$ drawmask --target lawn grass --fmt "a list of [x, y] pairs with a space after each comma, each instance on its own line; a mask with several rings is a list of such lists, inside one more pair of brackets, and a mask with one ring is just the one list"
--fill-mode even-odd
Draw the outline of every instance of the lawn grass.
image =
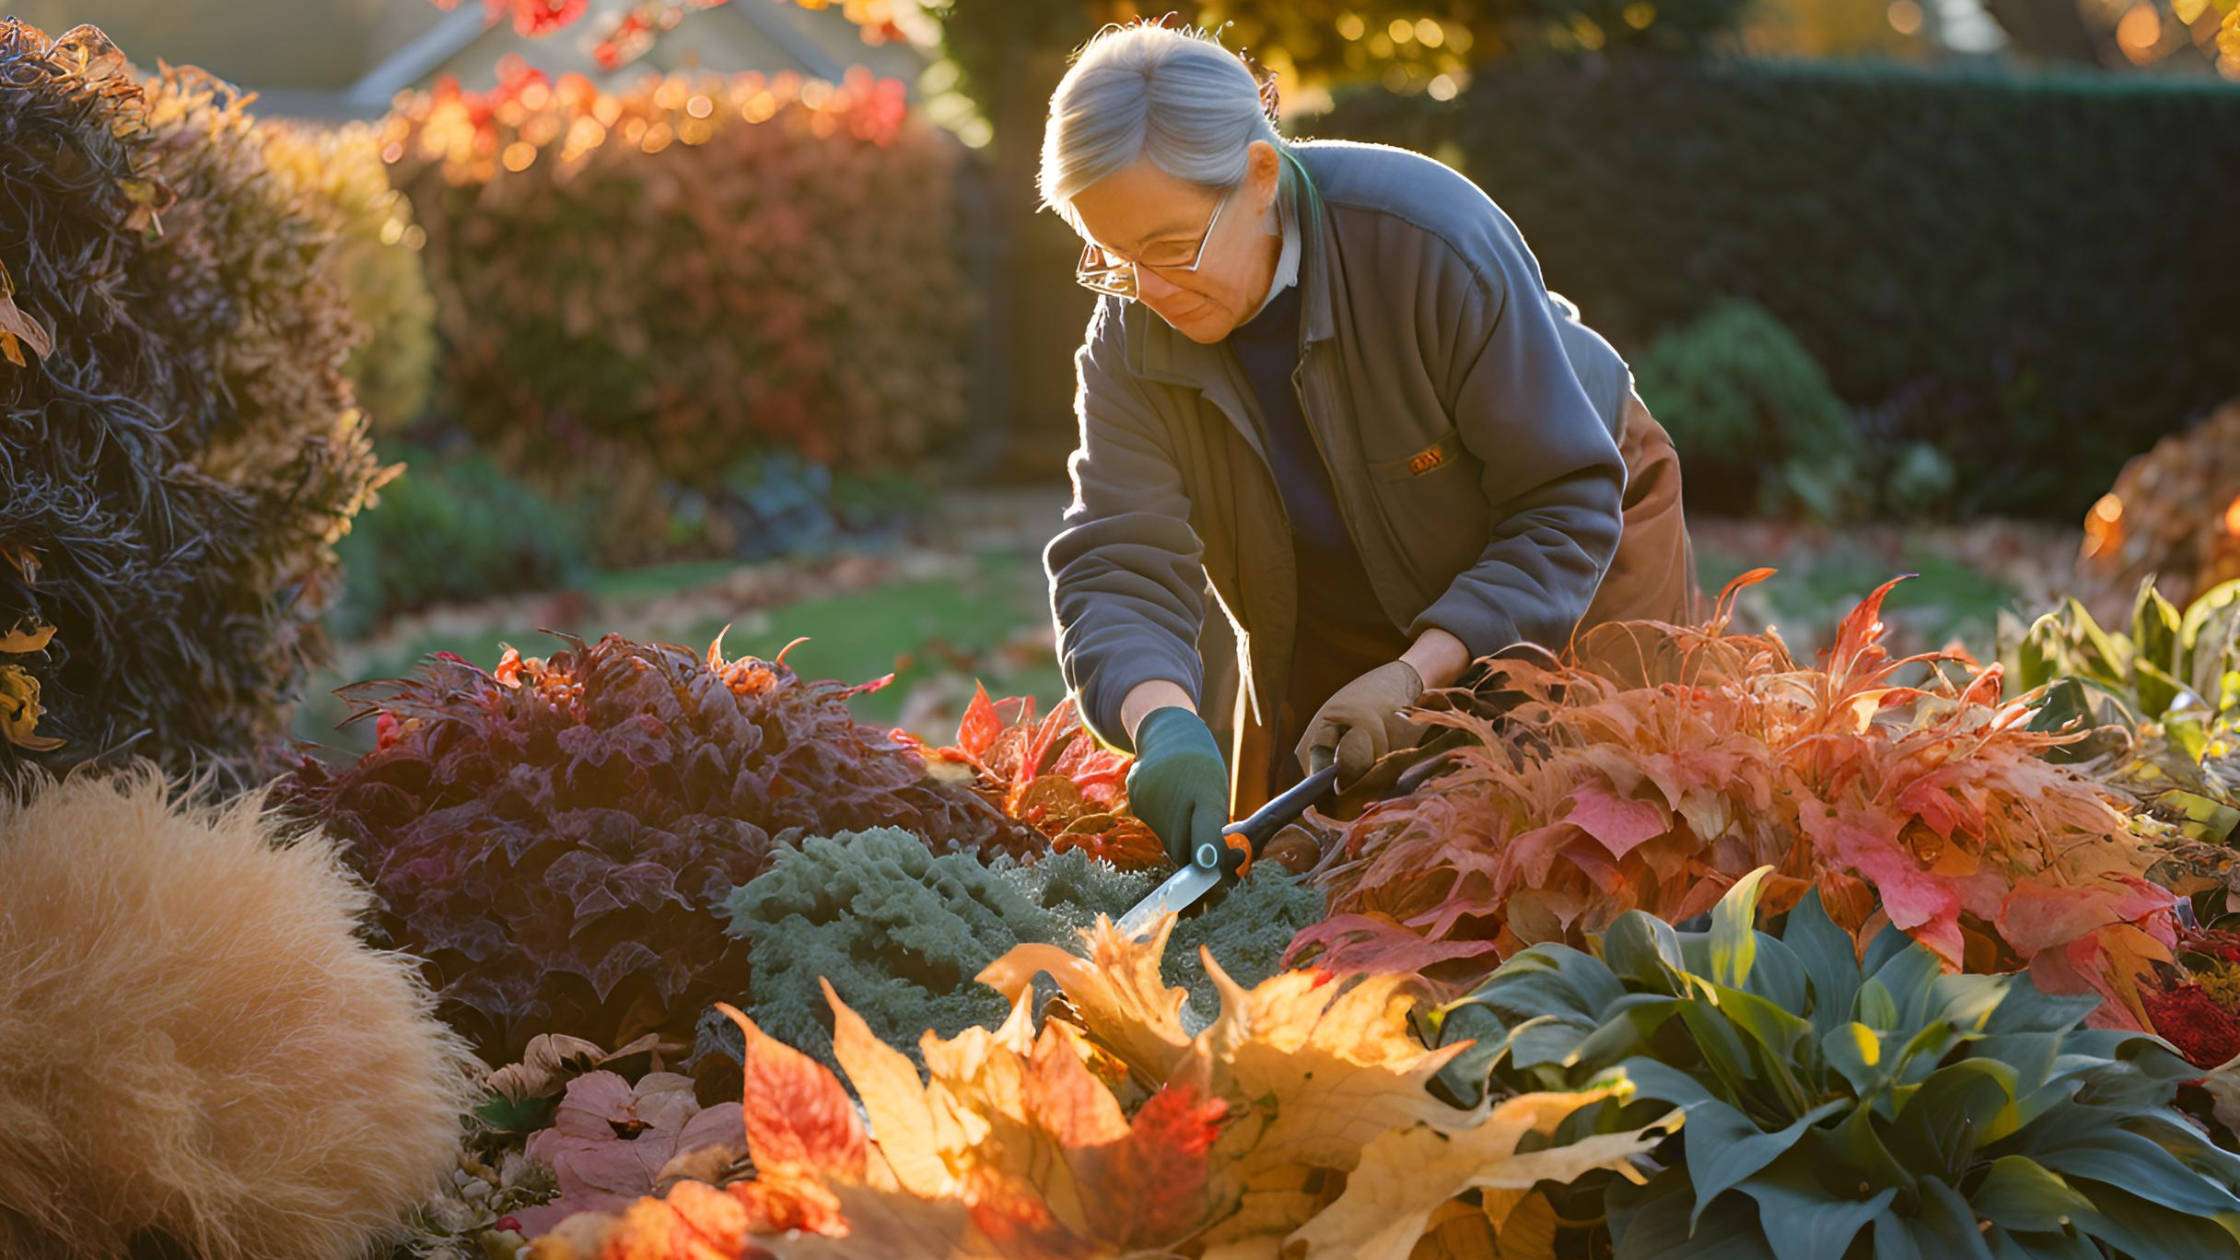
[[[1045, 709], [1064, 694], [1063, 680], [1049, 651], [1002, 652], [1050, 617], [1039, 557], [1024, 552], [988, 552], [977, 555], [964, 576], [905, 581], [780, 606], [744, 609], [653, 629], [650, 639], [702, 648], [730, 623], [723, 645], [726, 656], [773, 656], [795, 639], [807, 638], [787, 655], [787, 663], [804, 676], [857, 683], [894, 672], [894, 684], [849, 702], [863, 721], [895, 723], [913, 685], [946, 675], [975, 674], [998, 695], [1034, 695]], [[563, 644], [527, 624], [495, 625], [468, 635], [434, 634], [411, 639], [362, 662], [362, 678], [402, 677], [433, 652], [449, 650], [482, 667], [493, 667], [506, 643], [531, 656], [548, 655]], [[730, 564], [692, 563], [599, 575], [589, 592], [608, 605], [667, 596], [712, 582], [730, 572]], [[349, 709], [331, 690], [354, 680], [329, 672], [314, 678], [293, 729], [298, 739], [357, 754], [370, 746], [371, 729], [334, 730]], [[608, 626], [578, 624], [548, 627], [595, 640]], [[951, 731], [917, 732], [931, 738]]]

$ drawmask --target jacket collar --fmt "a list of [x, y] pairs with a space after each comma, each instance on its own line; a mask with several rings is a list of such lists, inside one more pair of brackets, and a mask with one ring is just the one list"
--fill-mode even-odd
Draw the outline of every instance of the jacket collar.
[[[1127, 336], [1127, 368], [1139, 379], [1204, 390], [1227, 381], [1227, 356], [1223, 344], [1201, 345], [1180, 333], [1140, 302], [1127, 301], [1122, 317]], [[1287, 164], [1278, 196], [1288, 196], [1301, 232], [1302, 344], [1306, 346], [1333, 336], [1335, 257], [1324, 204], [1303, 162], [1286, 151]]]

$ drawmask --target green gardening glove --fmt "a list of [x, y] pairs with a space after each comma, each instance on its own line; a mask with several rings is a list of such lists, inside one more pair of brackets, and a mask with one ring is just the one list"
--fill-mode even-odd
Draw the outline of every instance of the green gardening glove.
[[1220, 833], [1228, 823], [1229, 777], [1213, 734], [1199, 716], [1180, 705], [1159, 708], [1142, 718], [1135, 731], [1136, 757], [1127, 777], [1128, 806], [1161, 840], [1169, 858], [1178, 866], [1189, 865], [1194, 851], [1207, 843], [1222, 849], [1224, 866], [1231, 860]]

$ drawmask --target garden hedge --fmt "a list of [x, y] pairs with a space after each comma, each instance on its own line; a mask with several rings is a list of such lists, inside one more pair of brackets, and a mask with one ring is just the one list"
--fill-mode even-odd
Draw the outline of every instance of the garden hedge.
[[1878, 442], [1930, 439], [1959, 466], [1961, 507], [2077, 519], [2130, 457], [2240, 390], [2240, 291], [2216, 253], [2240, 197], [2240, 96], [2227, 85], [2107, 76], [1940, 73], [1882, 64], [1694, 63], [1634, 58], [1599, 73], [1548, 66], [1484, 74], [1455, 101], [1354, 93], [1307, 130], [1410, 147], [1456, 163], [1517, 221], [1552, 286], [1580, 304], [1585, 319], [1630, 354], [1729, 296], [1757, 302], [1802, 340]]
[[787, 450], [849, 471], [913, 462], [964, 424], [965, 352], [975, 306], [953, 251], [959, 228], [947, 194], [961, 145], [906, 110], [903, 84], [857, 70], [835, 85], [789, 73], [652, 77], [610, 93], [577, 74], [552, 79], [509, 60], [492, 92], [467, 93], [452, 82], [402, 99], [383, 124], [384, 155], [426, 234], [425, 256], [445, 346], [444, 406], [509, 468], [554, 479], [649, 476], [708, 490], [740, 456]]

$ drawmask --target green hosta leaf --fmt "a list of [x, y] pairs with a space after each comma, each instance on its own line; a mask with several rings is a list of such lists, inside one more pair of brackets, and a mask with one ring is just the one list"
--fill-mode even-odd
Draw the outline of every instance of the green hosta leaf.
[[1906, 945], [1876, 966], [1869, 966], [1867, 987], [1877, 983], [1892, 1000], [1895, 1012], [1894, 1021], [1884, 1030], [1904, 1032], [1909, 1037], [1935, 1018], [1939, 995], [1935, 982], [1943, 973], [1943, 964], [1931, 951], [1908, 940]]
[[1645, 1057], [1634, 1057], [1622, 1062], [1618, 1067], [1635, 1086], [1635, 1099], [1658, 1100], [1687, 1110], [1716, 1097], [1708, 1087], [1691, 1075], [1660, 1061]]
[[1512, 1021], [1542, 1016], [1554, 1016], [1599, 1022], [1605, 1009], [1627, 992], [1607, 965], [1590, 954], [1559, 944], [1541, 944], [1520, 953], [1506, 962], [1464, 1002], [1488, 1003]]
[[2013, 1233], [2059, 1233], [2067, 1221], [2091, 1209], [2091, 1203], [2054, 1173], [2029, 1158], [2010, 1155], [1995, 1159], [1970, 1201], [1976, 1214]]
[[1821, 1049], [1824, 1060], [1849, 1082], [1856, 1096], [1862, 1099], [1870, 1099], [1884, 1089], [1891, 1075], [1885, 1065], [1885, 1053], [1881, 1035], [1865, 1023], [1851, 1022], [1830, 1030], [1821, 1038]]
[[[1735, 1027], [1762, 1046], [1768, 1059], [1785, 1073], [1789, 1064], [1799, 1061], [1799, 1052], [1811, 1043], [1814, 1030], [1809, 1021], [1782, 1008], [1766, 998], [1720, 985], [1705, 985], [1717, 1007]], [[1810, 1065], [1807, 1059], [1799, 1067], [1809, 1075]]]
[[1992, 1260], [1992, 1253], [1976, 1226], [1976, 1218], [1967, 1201], [1943, 1181], [1933, 1177], [1920, 1181], [1919, 1215], [1905, 1218], [1894, 1209], [1887, 1209], [1872, 1221], [1875, 1260]]
[[1631, 994], [1610, 1006], [1605, 1022], [1579, 1042], [1573, 1051], [1579, 1064], [1597, 1066], [1617, 1061], [1633, 1053], [1652, 1038], [1656, 1032], [1678, 1009], [1681, 1000], [1659, 994]]
[[1851, 936], [1836, 926], [1827, 916], [1816, 888], [1788, 914], [1784, 928], [1783, 941], [1806, 973], [1812, 993], [1810, 1008], [1812, 1022], [1822, 1036], [1848, 1022], [1862, 977]]
[[1916, 1173], [1899, 1162], [1884, 1140], [1873, 1109], [1855, 1104], [1841, 1125], [1815, 1130], [1812, 1157], [1842, 1167], [1847, 1173], [1855, 1171], [1869, 1191], [1895, 1187], [1908, 1196], [1918, 1193], [1919, 1183]]
[[2131, 644], [2118, 635], [2111, 635], [2103, 630], [2081, 602], [2071, 596], [2064, 609], [2067, 631], [2067, 658], [2064, 662], [2065, 669], [2091, 682], [2119, 692], [2127, 691], [2132, 657]]
[[1686, 1001], [1679, 1004], [1677, 1009], [1705, 1062], [1733, 1095], [1741, 1096], [1747, 1083], [1758, 1078], [1757, 1065], [1736, 1026], [1723, 1014], [1702, 1001]]
[[2095, 1243], [2079, 1235], [2063, 1233], [2014, 1233], [1993, 1225], [1984, 1235], [1991, 1248], [1993, 1260], [2106, 1260], [2105, 1255]]
[[2215, 1218], [2161, 1210], [2152, 1202], [2114, 1186], [2073, 1177], [2070, 1184], [2091, 1201], [2091, 1209], [2076, 1214], [2075, 1228], [2125, 1253], [2132, 1260], [2232, 1260], [2240, 1255], [2240, 1239], [2234, 1238], [2235, 1220], [2229, 1212]]
[[2006, 985], [2003, 998], [1983, 1026], [1986, 1034], [2031, 1033], [2065, 1033], [2077, 1027], [2080, 1021], [2098, 1007], [2100, 999], [2093, 995], [2051, 995], [2039, 990], [2027, 975], [2017, 975]]
[[1644, 912], [1630, 911], [1613, 922], [1603, 935], [1600, 948], [1601, 959], [1618, 978], [1634, 988], [1677, 995], [1682, 989], [1676, 975], [1685, 971], [1684, 957], [1678, 933], [1668, 924]]
[[2035, 619], [2016, 644], [2013, 655], [2013, 683], [2022, 692], [2033, 691], [2059, 675], [2063, 656], [2063, 627], [2058, 613], [2048, 612]]
[[1764, 877], [1772, 871], [1771, 866], [1761, 866], [1741, 878], [1721, 898], [1712, 911], [1710, 976], [1716, 983], [1740, 990], [1747, 982], [1756, 958], [1757, 936], [1754, 928], [1756, 909]]
[[2133, 669], [2143, 715], [2159, 717], [2176, 697], [2182, 665], [2180, 649], [2180, 612], [2154, 588], [2151, 577], [2142, 582], [2135, 600], [2132, 621]]
[[1726, 1194], [1691, 1224], [1692, 1193], [1686, 1170], [1675, 1166], [1656, 1175], [1644, 1187], [1621, 1181], [1613, 1183], [1607, 1195], [1614, 1260], [1776, 1260], [1760, 1226], [1759, 1215], [1751, 1200], [1740, 1194]]
[[2070, 1178], [2088, 1178], [2108, 1184], [2172, 1211], [2195, 1216], [2240, 1213], [2240, 1199], [2182, 1162], [2156, 1142], [2123, 1129], [2107, 1119], [2088, 1121], [2058, 1132], [2051, 1124], [2042, 1139], [2030, 1143], [2024, 1152], [2046, 1168]]
[[[2171, 715], [2183, 687], [2179, 680], [2163, 663], [2143, 657], [2135, 661], [2134, 673], [2139, 715], [2148, 720], [2163, 720]], [[2179, 725], [2175, 720], [2170, 725]]]
[[1868, 944], [1862, 955], [1861, 968], [1863, 976], [1871, 977], [1892, 959], [1915, 945], [1903, 931], [1891, 926], [1886, 926]]
[[1916, 1174], [1941, 1176], [1955, 1182], [1965, 1174], [1979, 1146], [1993, 1140], [1987, 1134], [2012, 1132], [2017, 1125], [2014, 1113], [2015, 1094], [2011, 1068], [1993, 1061], [1970, 1058], [1940, 1069], [1928, 1078], [1900, 1110], [1887, 1136], [1891, 1152]]
[[2180, 789], [2163, 791], [2152, 801], [2157, 810], [2182, 818], [2180, 828], [2189, 838], [2212, 844], [2226, 844], [2240, 828], [2240, 810], [2205, 795]]
[[2240, 665], [2240, 579], [2223, 582], [2196, 598], [2182, 617], [2179, 634], [2185, 658], [2181, 674], [2198, 694], [2224, 711], [2222, 678]]
[[1761, 1226], [1777, 1260], [1827, 1260], [1843, 1256], [1861, 1229], [1892, 1203], [1898, 1191], [1889, 1187], [1859, 1201], [1835, 1196], [1803, 1161], [1782, 1161], [1746, 1180], [1740, 1188], [1758, 1202]]
[[1863, 983], [1856, 996], [1854, 1005], [1857, 1021], [1878, 1032], [1896, 1032], [1900, 1026], [1900, 1009], [1889, 988], [1878, 978], [1871, 978]]
[[1688, 1167], [1695, 1186], [1696, 1205], [1691, 1215], [1691, 1228], [1699, 1222], [1706, 1208], [1723, 1192], [1752, 1176], [1792, 1150], [1810, 1127], [1849, 1108], [1847, 1099], [1824, 1103], [1777, 1132], [1766, 1133], [1738, 1110], [1714, 1099], [1689, 1107], [1682, 1132]]
[[1803, 1016], [1811, 1009], [1808, 975], [1796, 953], [1781, 940], [1763, 931], [1757, 931], [1754, 964], [1743, 990], [1772, 1002], [1784, 1010]]
[[1584, 1038], [1596, 1029], [1582, 1022], [1554, 1017], [1541, 1017], [1524, 1022], [1509, 1031], [1505, 1047], [1509, 1061], [1519, 1068], [1529, 1068], [1543, 1064], [1556, 1064], [1568, 1067], [1574, 1062], [1574, 1052]]

